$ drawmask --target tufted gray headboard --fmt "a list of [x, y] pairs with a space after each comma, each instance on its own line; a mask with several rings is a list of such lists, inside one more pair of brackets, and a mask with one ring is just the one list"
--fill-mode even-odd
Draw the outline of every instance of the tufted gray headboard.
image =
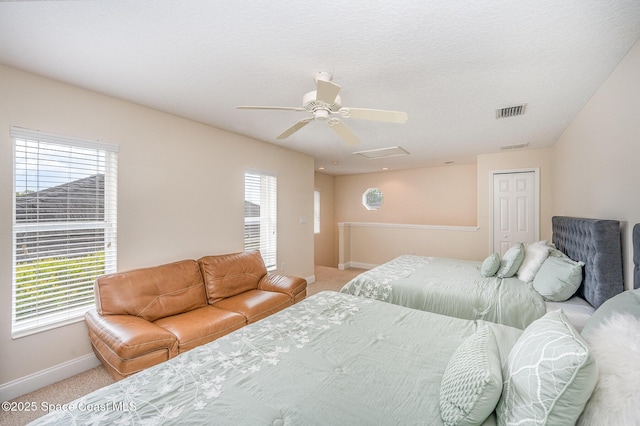
[[553, 244], [573, 260], [585, 262], [583, 281], [578, 294], [590, 303], [593, 307], [597, 308], [608, 299], [624, 291], [624, 280], [622, 268], [622, 255], [620, 222], [616, 220], [609, 220], [589, 219], [559, 216], [553, 216], [552, 220]]
[[633, 240], [633, 249], [634, 271], [633, 275], [634, 279], [634, 288], [636, 289], [640, 288], [640, 223], [634, 225], [632, 238]]

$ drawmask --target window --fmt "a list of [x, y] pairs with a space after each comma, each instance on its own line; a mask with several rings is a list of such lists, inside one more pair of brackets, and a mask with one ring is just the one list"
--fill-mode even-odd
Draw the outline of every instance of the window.
[[383, 193], [377, 188], [369, 188], [362, 194], [362, 202], [367, 210], [379, 210], [383, 203]]
[[319, 234], [320, 232], [320, 191], [316, 190], [314, 190], [314, 234]]
[[98, 275], [116, 271], [116, 220], [117, 146], [105, 143], [79, 140], [13, 127], [10, 132], [14, 145], [14, 169], [13, 264], [12, 337], [18, 337], [81, 320], [85, 312], [94, 305], [93, 282]]
[[277, 250], [277, 177], [269, 173], [257, 171], [245, 171], [245, 201], [244, 205], [245, 219], [244, 243], [245, 251], [260, 250], [263, 259], [268, 270], [275, 270], [277, 266], [276, 254]]

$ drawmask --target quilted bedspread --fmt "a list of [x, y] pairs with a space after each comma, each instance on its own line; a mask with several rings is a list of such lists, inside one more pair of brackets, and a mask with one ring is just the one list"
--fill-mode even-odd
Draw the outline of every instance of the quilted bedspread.
[[[423, 424], [442, 425], [438, 401], [441, 378], [449, 359], [456, 348], [484, 322], [457, 319], [335, 292], [321, 292], [295, 305], [210, 343], [193, 349], [173, 359], [89, 394], [37, 420], [32, 424], [146, 425], [150, 424], [229, 425]], [[517, 329], [490, 323], [505, 356], [521, 332]]]
[[444, 258], [404, 255], [361, 274], [353, 279], [342, 288], [341, 292], [367, 298], [375, 299], [416, 309], [467, 319], [480, 319], [524, 329], [532, 322], [545, 314], [546, 310], [543, 298], [536, 292], [531, 283], [525, 283], [515, 278], [482, 277], [479, 273], [481, 262]]

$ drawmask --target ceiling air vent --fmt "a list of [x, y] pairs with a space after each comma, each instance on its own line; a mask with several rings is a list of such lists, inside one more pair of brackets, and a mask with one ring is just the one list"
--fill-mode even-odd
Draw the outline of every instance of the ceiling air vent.
[[512, 117], [522, 115], [525, 113], [526, 104], [519, 105], [507, 107], [496, 109], [496, 119]]
[[375, 159], [392, 157], [408, 155], [409, 153], [401, 147], [397, 146], [392, 147], [384, 148], [368, 150], [364, 151], [354, 152], [352, 153], [355, 154], [360, 155], [368, 159]]
[[521, 144], [505, 145], [500, 147], [501, 150], [509, 150], [526, 148], [529, 144], [527, 143], [523, 143]]

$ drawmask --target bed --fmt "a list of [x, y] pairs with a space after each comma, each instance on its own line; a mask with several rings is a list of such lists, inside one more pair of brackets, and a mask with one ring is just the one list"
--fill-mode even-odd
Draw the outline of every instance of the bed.
[[[638, 374], [631, 366], [640, 364], [640, 344], [637, 330], [640, 326], [640, 290], [625, 291], [607, 300], [588, 321], [581, 336], [560, 309], [546, 313], [523, 330], [492, 322], [456, 318], [338, 292], [321, 292], [273, 315], [69, 403], [34, 421], [33, 425], [62, 424], [126, 424], [289, 425], [418, 424], [439, 425], [574, 424], [584, 426], [604, 424], [636, 424], [640, 418], [640, 402], [637, 390]], [[640, 254], [640, 226], [633, 250]]]
[[596, 308], [613, 296], [624, 291], [619, 221], [554, 216], [552, 220], [553, 246], [548, 252], [558, 257], [567, 257], [584, 266], [582, 280], [576, 283], [579, 287], [573, 296], [564, 301], [562, 297], [555, 297], [543, 291], [544, 297], [540, 293], [540, 287], [546, 287], [543, 279], [535, 280], [535, 272], [526, 278], [519, 273], [510, 277], [482, 276], [481, 271], [489, 258], [483, 262], [441, 258], [404, 255], [363, 273], [353, 279], [342, 288], [343, 293], [379, 300], [412, 308], [468, 319], [481, 319], [523, 329], [533, 321], [549, 311], [563, 309], [575, 326], [580, 329]]

